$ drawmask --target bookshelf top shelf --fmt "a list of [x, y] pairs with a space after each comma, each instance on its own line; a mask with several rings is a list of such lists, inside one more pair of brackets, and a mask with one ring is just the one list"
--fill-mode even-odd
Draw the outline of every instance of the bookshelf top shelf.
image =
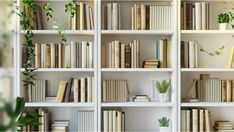
[[101, 106], [104, 107], [172, 107], [175, 105], [171, 102], [167, 102], [163, 103], [159, 102], [116, 102], [112, 103], [102, 103]]
[[[38, 69], [34, 71], [36, 72], [94, 72], [94, 69], [92, 68], [38, 68]], [[25, 71], [25, 69], [23, 68], [21, 68], [21, 72]]]
[[[65, 30], [65, 33], [69, 35], [94, 35], [94, 31], [92, 30]], [[33, 32], [34, 34], [43, 35], [51, 34], [52, 35], [58, 34], [58, 31], [56, 30], [33, 30]], [[22, 31], [19, 33], [24, 34], [27, 32], [25, 30], [20, 30]]]
[[197, 35], [204, 34], [219, 34], [217, 35], [222, 34], [234, 34], [234, 30], [181, 30], [181, 34], [199, 34]]
[[234, 72], [234, 69], [230, 68], [182, 68], [181, 71], [184, 72]]
[[104, 72], [173, 72], [173, 69], [171, 68], [102, 68], [101, 71]]
[[186, 102], [188, 103], [181, 103], [181, 106], [184, 107], [234, 107], [234, 102], [202, 102], [190, 103]]
[[48, 102], [29, 102], [31, 103], [26, 103], [25, 106], [28, 107], [92, 107], [95, 105], [92, 103], [76, 103], [72, 102], [64, 103]]
[[103, 30], [100, 32], [104, 35], [117, 35], [121, 34], [125, 35], [123, 34], [130, 35], [173, 35], [173, 30]]

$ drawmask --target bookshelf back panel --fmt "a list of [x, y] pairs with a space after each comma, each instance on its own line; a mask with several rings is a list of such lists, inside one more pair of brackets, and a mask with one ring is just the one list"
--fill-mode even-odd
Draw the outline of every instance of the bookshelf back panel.
[[[67, 14], [65, 11], [65, 4], [66, 4], [69, 2], [64, 0], [58, 1], [54, 1], [48, 0], [50, 1], [46, 1], [42, 0], [44, 1], [37, 1], [37, 5], [38, 5], [42, 8], [43, 20], [44, 25], [45, 29], [50, 30], [54, 29], [53, 28], [52, 25], [53, 27], [52, 21], [48, 21], [47, 22], [45, 10], [44, 12], [43, 7], [46, 3], [50, 3], [51, 7], [52, 8], [54, 12], [53, 14], [53, 18], [57, 21], [59, 26], [65, 29], [68, 29], [69, 21], [68, 22], [69, 18], [68, 12]], [[86, 0], [81, 0], [81, 2], [85, 3], [91, 6], [92, 9], [94, 9], [94, 2], [89, 0], [90, 1]], [[80, 0], [79, 1], [80, 3]]]
[[[49, 108], [49, 111], [52, 112], [52, 121], [59, 120], [69, 120], [69, 131], [77, 131], [78, 129], [78, 111], [81, 110], [87, 109], [88, 110], [92, 110], [89, 108], [85, 108], [86, 107], [82, 108], [58, 108], [60, 109], [56, 108]], [[62, 113], [64, 114], [61, 114]], [[94, 123], [94, 120], [93, 121]]]
[[[148, 97], [152, 98], [152, 89], [153, 91], [152, 81], [155, 80], [169, 79], [171, 78], [171, 74], [169, 73], [161, 73], [143, 72], [136, 73], [132, 72], [119, 72], [115, 73], [116, 72], [112, 73], [102, 73], [102, 80], [127, 80], [129, 88], [130, 96], [139, 95], [148, 95]], [[172, 87], [171, 92], [173, 94], [175, 90], [175, 87]], [[169, 98], [170, 100], [170, 97]]]
[[[57, 93], [59, 86], [61, 80], [64, 80], [69, 81], [70, 78], [78, 79], [84, 77], [90, 77], [92, 76], [93, 78], [94, 74], [93, 73], [79, 72], [58, 72], [53, 73], [49, 72], [48, 73], [44, 72], [46, 73], [37, 73], [35, 78], [39, 80], [49, 80], [48, 83], [48, 88], [46, 94], [46, 96], [56, 96], [57, 94]], [[24, 95], [24, 88], [22, 87], [21, 90], [21, 95], [25, 96]], [[22, 83], [21, 87], [22, 86], [23, 86], [23, 82], [21, 81]], [[20, 78], [23, 79], [23, 78], [24, 77]]]
[[[131, 37], [124, 35], [104, 35], [102, 38], [102, 44], [106, 44], [113, 41], [117, 40], [125, 44], [127, 44], [133, 40], [139, 40], [140, 42], [140, 67], [142, 67], [144, 59], [145, 60], [150, 60], [155, 59], [156, 55], [156, 40], [165, 39], [169, 39], [167, 40], [171, 41], [171, 38], [168, 36], [160, 36], [148, 35], [144, 36], [140, 35], [131, 35]], [[175, 59], [171, 59], [172, 62]], [[172, 52], [171, 50], [171, 54], [172, 56]], [[171, 43], [170, 43], [168, 44], [173, 44]]]
[[[121, 27], [121, 30], [131, 30], [131, 21], [132, 23], [131, 17], [132, 19], [131, 8], [135, 5], [133, 4], [141, 5], [139, 4], [152, 5], [171, 5], [171, 1], [154, 1], [156, 2], [152, 1], [110, 1], [112, 2], [108, 1], [102, 1], [101, 6], [101, 12], [103, 12], [103, 10], [104, 6], [105, 6], [109, 3], [118, 3], [119, 6], [120, 4], [120, 10], [121, 10], [120, 12], [121, 16], [120, 14], [121, 25], [120, 23]], [[102, 21], [104, 16], [100, 16], [102, 17], [101, 21]]]
[[234, 74], [231, 72], [188, 72], [190, 73], [186, 72], [183, 72], [181, 75], [181, 98], [185, 97], [190, 86], [193, 80], [194, 79], [198, 79], [200, 78], [200, 74], [210, 74], [210, 77], [213, 78], [217, 78], [225, 80], [234, 80]]
[[211, 56], [203, 52], [199, 51], [198, 52], [198, 67], [201, 68], [223, 68], [227, 66], [230, 52], [231, 46], [232, 48], [232, 43], [233, 39], [231, 35], [207, 35], [209, 36], [203, 35], [204, 36], [200, 35], [193, 36], [189, 35], [187, 36], [182, 36], [182, 41], [197, 41], [203, 48], [204, 49], [209, 52], [213, 52], [220, 47], [220, 46], [225, 45], [225, 47], [221, 55], [215, 56]]
[[159, 131], [158, 125], [159, 127], [158, 119], [164, 117], [164, 116], [168, 118], [172, 119], [171, 112], [171, 108], [123, 108], [123, 110], [125, 113], [126, 131]]

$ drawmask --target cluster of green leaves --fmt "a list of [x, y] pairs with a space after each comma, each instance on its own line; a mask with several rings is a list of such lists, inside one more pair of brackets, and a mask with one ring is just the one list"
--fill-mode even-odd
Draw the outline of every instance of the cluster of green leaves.
[[38, 113], [34, 112], [30, 112], [27, 114], [23, 116], [22, 115], [23, 109], [24, 111], [25, 102], [24, 98], [20, 97], [17, 97], [15, 106], [13, 103], [12, 103], [5, 100], [1, 97], [0, 98], [1, 105], [0, 110], [0, 112], [5, 113], [6, 113], [6, 115], [9, 119], [9, 123], [5, 125], [6, 124], [0, 124], [0, 131], [9, 131], [9, 130], [13, 131], [17, 128], [18, 128], [20, 132], [20, 129], [18, 127], [30, 125], [41, 125], [41, 124], [38, 119], [41, 117]]
[[157, 81], [155, 85], [159, 93], [166, 93], [170, 86], [170, 81], [164, 80], [161, 82]]
[[71, 1], [67, 4], [65, 6], [65, 12], [69, 14], [70, 17], [74, 17], [76, 13], [76, 0], [73, 0]]
[[203, 52], [211, 56], [215, 56], [222, 55], [223, 51], [224, 51], [225, 45], [224, 44], [220, 45], [217, 49], [214, 49], [214, 50], [210, 52], [204, 49], [201, 44], [197, 41], [194, 42], [198, 45], [198, 46], [200, 50], [198, 51]]
[[160, 127], [169, 127], [170, 119], [165, 118], [167, 117], [163, 117], [160, 119], [159, 120]]
[[218, 16], [218, 22], [221, 23], [230, 23], [231, 19], [230, 16], [231, 18], [230, 13], [220, 13]]

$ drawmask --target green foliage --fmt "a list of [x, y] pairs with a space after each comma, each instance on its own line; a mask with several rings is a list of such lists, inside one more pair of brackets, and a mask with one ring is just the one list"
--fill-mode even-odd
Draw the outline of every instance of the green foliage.
[[41, 123], [39, 121], [39, 117], [41, 117], [42, 116], [35, 112], [30, 112], [23, 116], [22, 113], [24, 109], [25, 103], [25, 102], [24, 98], [20, 97], [17, 97], [15, 106], [13, 103], [11, 103], [6, 101], [1, 97], [0, 96], [0, 100], [2, 104], [2, 107], [0, 107], [0, 112], [4, 112], [9, 119], [9, 123], [5, 125], [6, 124], [0, 124], [0, 131], [7, 131], [11, 130], [12, 131], [16, 130], [17, 127], [31, 125], [41, 125]]
[[230, 17], [230, 13], [222, 13], [218, 15], [218, 22], [221, 23], [230, 23], [231, 19]]
[[203, 52], [211, 56], [215, 56], [222, 55], [223, 51], [224, 51], [225, 45], [224, 44], [220, 45], [217, 49], [214, 49], [214, 50], [210, 52], [204, 49], [201, 44], [197, 41], [195, 41], [198, 46], [200, 50], [198, 51]]
[[160, 127], [169, 127], [170, 119], [165, 118], [167, 117], [163, 117], [160, 119], [159, 120]]
[[70, 17], [74, 17], [76, 13], [76, 0], [73, 0], [71, 1], [67, 4], [65, 6], [65, 12], [69, 14]]
[[51, 7], [50, 3], [46, 3], [43, 7], [44, 11], [45, 10], [47, 18], [47, 20], [48, 22], [51, 18], [52, 20], [53, 15], [51, 14], [54, 13], [53, 9]]
[[170, 84], [170, 81], [163, 80], [161, 83], [157, 81], [156, 84], [155, 84], [157, 89], [159, 93], [166, 93], [169, 88]]

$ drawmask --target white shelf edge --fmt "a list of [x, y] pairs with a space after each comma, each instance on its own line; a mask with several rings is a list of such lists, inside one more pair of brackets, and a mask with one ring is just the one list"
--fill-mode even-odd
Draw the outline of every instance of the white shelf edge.
[[234, 30], [181, 30], [181, 34], [198, 34], [196, 35], [205, 34], [234, 34]]
[[[69, 35], [94, 35], [94, 30], [65, 30], [65, 33]], [[58, 34], [58, 31], [56, 30], [32, 30], [34, 34], [46, 34], [44, 35], [49, 34]], [[22, 34], [25, 34], [25, 31], [23, 30], [22, 29], [20, 33]]]
[[234, 72], [234, 68], [181, 68], [181, 72]]
[[101, 34], [108, 35], [108, 34], [111, 35], [118, 35], [122, 34], [125, 35], [123, 34], [134, 35], [172, 35], [174, 34], [173, 30], [101, 30]]
[[102, 68], [101, 71], [104, 72], [173, 72], [173, 69], [171, 68]]
[[190, 103], [186, 102], [188, 103], [181, 103], [181, 107], [234, 107], [234, 102], [202, 102]]
[[172, 107], [175, 105], [171, 102], [162, 103], [160, 102], [113, 102], [111, 103], [102, 103], [101, 106], [104, 107]]
[[[94, 69], [92, 68], [39, 68], [34, 71], [35, 72], [94, 72]], [[21, 72], [25, 71], [25, 69], [23, 68], [21, 68]]]
[[48, 102], [29, 102], [24, 104], [26, 105], [24, 106], [29, 107], [92, 107], [95, 105], [92, 103], [78, 103], [70, 102], [64, 103]]

